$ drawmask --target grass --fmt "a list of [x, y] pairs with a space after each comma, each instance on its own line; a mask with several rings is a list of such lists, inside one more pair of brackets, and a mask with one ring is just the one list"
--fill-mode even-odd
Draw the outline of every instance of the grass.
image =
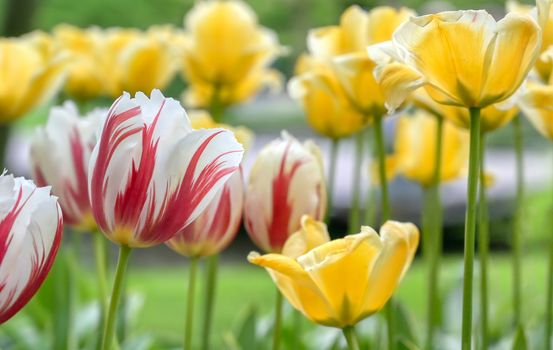
[[[143, 309], [136, 321], [136, 332], [147, 332], [172, 343], [179, 343], [182, 337], [186, 292], [186, 268], [172, 267], [131, 269], [129, 283], [131, 291], [141, 293], [144, 297]], [[214, 348], [222, 348], [222, 334], [233, 329], [247, 308], [255, 305], [262, 314], [269, 314], [272, 308], [275, 288], [269, 277], [263, 269], [248, 265], [244, 262], [228, 264], [221, 269], [217, 300], [217, 312], [214, 325], [215, 337]], [[490, 264], [491, 308], [491, 324], [497, 329], [503, 328], [510, 308], [511, 272], [509, 256], [501, 254], [495, 254]], [[523, 271], [525, 304], [522, 308], [527, 321], [537, 321], [536, 317], [542, 317], [545, 289], [545, 255], [535, 253], [525, 256]], [[421, 321], [418, 325], [423, 324], [426, 301], [425, 267], [419, 258], [403, 281], [397, 293], [399, 300], [405, 304], [416, 319]], [[459, 285], [462, 269], [462, 262], [460, 256], [448, 256], [442, 266], [442, 290], [453, 290]], [[197, 301], [196, 310], [195, 333], [198, 337], [201, 327], [201, 302]], [[461, 306], [451, 304], [447, 306], [454, 308]], [[197, 295], [202, 295], [201, 285]]]

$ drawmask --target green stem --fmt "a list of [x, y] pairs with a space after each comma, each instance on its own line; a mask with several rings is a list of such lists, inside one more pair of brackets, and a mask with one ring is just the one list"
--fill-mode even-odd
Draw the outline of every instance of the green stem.
[[11, 130], [10, 124], [0, 124], [0, 164], [3, 168], [7, 169], [7, 164], [6, 166], [5, 160], [10, 133], [10, 128]]
[[217, 254], [207, 258], [207, 275], [205, 289], [205, 299], [204, 322], [202, 336], [202, 345], [201, 349], [208, 350], [210, 347], [210, 336], [212, 320], [213, 311], [214, 307], [215, 295], [217, 280], [218, 265], [219, 255]]
[[513, 236], [512, 242], [513, 246], [513, 301], [514, 323], [516, 327], [521, 323], [521, 309], [522, 305], [521, 292], [521, 245], [522, 223], [524, 192], [524, 180], [523, 147], [521, 117], [520, 115], [513, 120], [515, 138], [516, 174], [516, 209], [514, 221]]
[[95, 258], [97, 278], [98, 294], [98, 300], [100, 311], [98, 326], [99, 331], [98, 334], [98, 345], [101, 345], [101, 335], [107, 313], [108, 292], [107, 288], [106, 261], [106, 240], [101, 232], [91, 232], [94, 237]]
[[225, 107], [222, 103], [220, 96], [220, 90], [221, 90], [218, 84], [216, 84], [214, 88], [213, 96], [211, 100], [211, 102], [209, 106], [209, 111], [211, 115], [211, 116], [216, 123], [220, 123], [223, 121], [224, 115]]
[[277, 293], [275, 307], [275, 316], [273, 330], [273, 350], [278, 350], [280, 347], [281, 339], [282, 313], [283, 303], [283, 299], [282, 295], [277, 288]]
[[480, 300], [481, 336], [481, 349], [487, 349], [489, 344], [488, 329], [488, 266], [489, 244], [489, 218], [487, 198], [485, 183], [485, 135], [483, 132], [481, 136], [480, 159], [480, 181], [479, 218], [478, 228], [479, 234], [479, 255], [481, 272], [480, 273]]
[[[375, 187], [372, 180], [372, 173], [368, 175], [371, 177], [371, 181], [368, 181], [369, 185], [366, 198], [365, 205], [365, 211], [364, 216], [363, 223], [371, 227], [375, 226], [376, 216], [376, 206], [374, 202], [375, 196]], [[374, 142], [370, 148], [370, 158], [372, 163], [376, 158], [376, 151], [375, 144]], [[373, 128], [368, 127], [367, 130], [367, 138], [370, 139], [374, 136]]]
[[351, 207], [349, 215], [349, 225], [348, 223], [349, 233], [352, 234], [358, 232], [360, 225], [360, 214], [359, 210], [361, 186], [361, 174], [363, 159], [363, 132], [359, 132], [359, 133], [355, 135], [355, 159], [352, 185], [351, 202]]
[[475, 248], [475, 236], [477, 204], [477, 195], [479, 175], [480, 134], [480, 108], [470, 108], [470, 139], [469, 162], [467, 196], [467, 203], [465, 223], [464, 269], [463, 288], [462, 332], [462, 350], [471, 350], [472, 316], [472, 308], [473, 302], [472, 298], [473, 290], [473, 271]]
[[330, 159], [328, 171], [327, 196], [327, 210], [326, 214], [325, 221], [328, 225], [332, 214], [333, 204], [334, 195], [333, 197], [335, 177], [336, 167], [336, 163], [339, 140], [337, 139], [332, 139], [331, 142]]
[[342, 329], [343, 333], [348, 345], [349, 350], [360, 350], [360, 347], [356, 336], [354, 327], [352, 326], [348, 326]]
[[386, 154], [384, 137], [383, 122], [383, 116], [375, 117], [375, 124], [374, 128], [375, 136], [375, 146], [377, 153], [379, 174], [381, 189], [382, 223], [390, 219], [390, 210], [388, 188], [386, 169]]
[[190, 261], [189, 270], [189, 278], [188, 289], [187, 306], [186, 317], [184, 335], [184, 341], [183, 350], [192, 350], [192, 334], [193, 326], [194, 302], [196, 278], [197, 266], [198, 257], [191, 257]]
[[423, 228], [423, 232], [427, 232], [427, 242], [426, 247], [428, 250], [429, 274], [428, 279], [427, 328], [426, 349], [432, 349], [435, 325], [439, 322], [436, 317], [438, 308], [439, 291], [439, 272], [442, 250], [442, 213], [440, 191], [443, 133], [443, 118], [436, 117], [437, 124], [434, 166], [432, 177], [432, 182], [429, 186], [424, 188], [425, 205], [423, 211], [424, 222], [427, 228]]
[[104, 331], [102, 342], [102, 350], [109, 350], [115, 339], [114, 338], [117, 311], [123, 288], [127, 266], [132, 249], [125, 245], [120, 245], [119, 256], [117, 264], [115, 277], [106, 321]]
[[[375, 119], [374, 131], [375, 135], [375, 146], [377, 154], [378, 162], [379, 177], [381, 188], [381, 200], [382, 222], [386, 222], [390, 217], [390, 210], [388, 194], [388, 187], [386, 171], [386, 155], [383, 125], [383, 117], [378, 115]], [[389, 350], [395, 350], [395, 327], [393, 307], [393, 299], [391, 298], [385, 307], [385, 314], [387, 322], [387, 337], [389, 346]]]

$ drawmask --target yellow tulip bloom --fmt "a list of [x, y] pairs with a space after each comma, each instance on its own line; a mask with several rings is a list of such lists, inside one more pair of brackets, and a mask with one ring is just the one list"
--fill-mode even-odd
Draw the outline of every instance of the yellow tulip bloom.
[[[362, 227], [361, 233], [323, 243], [296, 257], [277, 254], [260, 255], [254, 252], [250, 253], [248, 260], [252, 263], [266, 268], [278, 288], [292, 306], [311, 320], [322, 325], [340, 328], [352, 326], [381, 309], [389, 299], [411, 263], [419, 243], [419, 231], [413, 224], [388, 221], [382, 227], [379, 235], [371, 227]], [[319, 224], [318, 229], [323, 231], [324, 225]], [[313, 225], [308, 229], [316, 230], [317, 226]], [[320, 232], [320, 237], [324, 237], [324, 232]]]
[[[436, 102], [428, 95], [424, 89], [419, 88], [412, 95], [413, 104], [437, 116], [442, 117], [452, 122], [461, 128], [470, 129], [470, 114], [467, 108], [441, 104]], [[507, 124], [518, 114], [518, 108], [514, 107], [504, 109], [500, 108], [496, 105], [491, 105], [481, 109], [480, 120], [480, 124], [481, 132], [490, 132]]]
[[188, 112], [188, 116], [190, 120], [191, 125], [193, 129], [200, 129], [223, 128], [229, 130], [234, 133], [237, 141], [244, 147], [245, 151], [249, 149], [253, 140], [254, 136], [253, 132], [249, 129], [245, 127], [241, 126], [236, 127], [221, 123], [216, 123], [207, 111], [201, 110], [192, 110]]
[[295, 259], [302, 255], [319, 246], [330, 241], [330, 237], [328, 233], [326, 224], [323, 223], [314, 219], [308, 215], [304, 215], [301, 219], [301, 227], [299, 230], [288, 237], [282, 249], [282, 255]]
[[341, 16], [339, 25], [314, 29], [310, 31], [307, 41], [310, 55], [301, 57], [297, 65], [297, 74], [289, 83], [288, 90], [291, 97], [300, 101], [306, 112], [308, 122], [316, 131], [328, 137], [335, 139], [349, 136], [359, 131], [371, 122], [371, 117], [386, 115], [384, 96], [373, 75], [375, 64], [366, 54], [366, 46], [391, 39], [392, 34], [396, 27], [415, 12], [405, 8], [397, 9], [389, 7], [378, 7], [368, 12], [355, 5], [348, 8]]
[[66, 54], [49, 55], [36, 43], [23, 39], [0, 39], [0, 92], [0, 123], [8, 123], [23, 115], [55, 95], [63, 83], [68, 62]]
[[[468, 10], [447, 12], [411, 18], [395, 31], [391, 42], [369, 47], [369, 55], [380, 63], [375, 73], [386, 97], [388, 108], [392, 110], [398, 107], [412, 91], [422, 86], [432, 98], [439, 103], [464, 107], [483, 108], [506, 100], [514, 94], [522, 83], [538, 56], [541, 40], [541, 32], [538, 24], [531, 16], [511, 13], [506, 15], [504, 19], [497, 22], [484, 10]], [[382, 58], [388, 56], [388, 61]]]
[[[436, 151], [437, 121], [436, 117], [422, 110], [418, 110], [413, 116], [405, 115], [401, 116], [396, 125], [394, 154], [389, 157], [387, 165], [392, 167], [387, 173], [394, 174], [400, 174], [411, 180], [418, 182], [424, 187], [432, 184], [435, 165]], [[469, 133], [444, 120], [443, 129], [442, 156], [440, 174], [441, 182], [457, 178], [464, 174], [468, 162], [469, 138]]]
[[185, 20], [186, 37], [181, 42], [183, 55], [182, 60], [182, 70], [184, 77], [190, 84], [189, 90], [185, 96], [186, 102], [194, 107], [207, 107], [211, 104], [229, 105], [241, 102], [251, 97], [265, 87], [279, 85], [281, 78], [278, 72], [268, 67], [283, 51], [274, 32], [258, 24], [256, 15], [245, 2], [234, 0], [229, 1], [211, 0], [199, 2], [188, 14]]
[[547, 85], [536, 83], [528, 83], [525, 92], [521, 98], [519, 105], [524, 114], [535, 128], [546, 138], [553, 140], [553, 85]]

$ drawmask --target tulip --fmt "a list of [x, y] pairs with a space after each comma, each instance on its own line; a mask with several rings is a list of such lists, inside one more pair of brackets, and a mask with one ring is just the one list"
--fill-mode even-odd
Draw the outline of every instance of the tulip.
[[0, 240], [2, 248], [0, 254], [0, 317], [0, 324], [6, 322], [25, 306], [41, 286], [52, 266], [61, 242], [63, 227], [63, 222], [61, 210], [57, 202], [57, 198], [51, 195], [49, 187], [37, 187], [32, 181], [3, 174], [0, 178], [0, 200], [2, 204], [3, 218], [0, 222]]
[[62, 106], [52, 108], [46, 126], [38, 128], [31, 144], [31, 157], [33, 165], [34, 178], [39, 186], [52, 185], [52, 192], [59, 197], [59, 202], [62, 209], [65, 223], [79, 230], [92, 231], [96, 229], [96, 224], [93, 217], [89, 201], [88, 184], [88, 161], [93, 148], [96, 143], [96, 130], [107, 111], [100, 109], [94, 110], [85, 116], [81, 117], [76, 106], [73, 102], [68, 101]]
[[476, 215], [476, 201], [478, 182], [481, 132], [480, 127], [481, 109], [497, 103], [505, 102], [513, 96], [523, 82], [538, 56], [541, 42], [541, 32], [538, 22], [528, 15], [509, 14], [497, 23], [485, 10], [447, 12], [412, 18], [400, 26], [393, 34], [393, 41], [369, 47], [369, 56], [379, 63], [375, 72], [390, 110], [397, 108], [417, 88], [423, 87], [431, 98], [439, 103], [468, 108], [470, 117], [469, 174], [467, 192], [468, 203], [465, 230], [465, 271], [463, 295], [462, 350], [471, 349], [472, 315], [472, 284]]
[[299, 229], [302, 215], [310, 215], [319, 220], [323, 218], [326, 208], [326, 194], [321, 156], [319, 148], [312, 142], [308, 141], [303, 144], [284, 131], [280, 139], [275, 140], [263, 148], [258, 155], [252, 168], [246, 190], [244, 218], [246, 230], [256, 245], [265, 252], [281, 252], [283, 246], [289, 236]]
[[[419, 242], [419, 231], [413, 224], [388, 221], [380, 228], [380, 235], [370, 227], [362, 227], [360, 233], [327, 242], [327, 236], [324, 224], [304, 226], [303, 230], [308, 232], [319, 230], [318, 234], [310, 234], [318, 239], [318, 243], [308, 244], [309, 238], [304, 238], [306, 252], [298, 256], [289, 256], [275, 253], [263, 255], [253, 252], [249, 254], [248, 259], [251, 263], [265, 268], [268, 272], [280, 291], [292, 306], [312, 321], [322, 325], [344, 329], [345, 333], [359, 322], [379, 311], [388, 301], [413, 260]], [[310, 224], [305, 219], [303, 225]]]
[[21, 39], [2, 38], [0, 42], [0, 55], [2, 59], [0, 63], [0, 80], [2, 84], [0, 90], [0, 124], [6, 124], [22, 116], [36, 107], [47, 101], [57, 93], [63, 82], [67, 65], [67, 56], [63, 54], [58, 54], [52, 57], [46, 56], [38, 46], [27, 40]]
[[221, 123], [217, 123], [211, 116], [208, 112], [201, 110], [192, 110], [188, 113], [190, 120], [192, 128], [197, 129], [223, 128], [232, 132], [235, 136], [237, 141], [243, 146], [246, 151], [249, 149], [253, 141], [254, 136], [252, 131], [246, 127], [240, 126], [232, 126], [227, 124]]
[[113, 337], [113, 328], [123, 280], [131, 248], [148, 247], [167, 241], [197, 218], [237, 169], [242, 157], [243, 149], [230, 132], [222, 129], [192, 130], [185, 112], [177, 101], [163, 96], [159, 90], [154, 90], [149, 98], [139, 91], [133, 99], [126, 93], [114, 102], [100, 130], [97, 143], [90, 157], [88, 180], [91, 206], [95, 220], [107, 238], [121, 246], [112, 297], [103, 339], [103, 349], [108, 349]]
[[[420, 183], [423, 187], [431, 185], [433, 180], [436, 149], [436, 140], [438, 123], [435, 117], [419, 109], [412, 117], [405, 115], [398, 120], [396, 127], [394, 154], [389, 157], [388, 163], [393, 169], [390, 173], [401, 174], [409, 179]], [[468, 133], [447, 122], [443, 126], [443, 141], [441, 147], [441, 154], [440, 181], [442, 182], [454, 179], [460, 176], [464, 173], [468, 159]]]
[[[210, 107], [215, 110], [247, 100], [267, 86], [274, 88], [280, 86], [281, 76], [277, 71], [267, 68], [283, 52], [283, 48], [279, 45], [276, 34], [270, 30], [259, 25], [255, 14], [245, 2], [235, 0], [231, 1], [210, 0], [198, 3], [187, 15], [185, 21], [186, 38], [182, 42], [182, 73], [191, 86], [185, 95], [185, 102], [194, 107]], [[219, 121], [219, 116], [214, 115], [215, 120]]]

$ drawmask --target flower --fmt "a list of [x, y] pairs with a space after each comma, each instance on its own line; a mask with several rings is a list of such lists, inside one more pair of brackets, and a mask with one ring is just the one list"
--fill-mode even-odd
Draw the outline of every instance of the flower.
[[465, 107], [483, 108], [506, 100], [515, 93], [532, 67], [539, 53], [541, 40], [539, 24], [530, 16], [510, 13], [497, 23], [485, 10], [453, 11], [411, 18], [395, 31], [391, 42], [369, 47], [369, 55], [380, 64], [374, 72], [383, 90], [389, 110], [393, 110], [399, 106], [412, 91], [422, 86], [433, 99], [440, 103]]
[[[466, 129], [470, 129], [470, 114], [467, 108], [440, 104], [433, 100], [426, 92], [423, 88], [419, 88], [412, 95], [414, 104], [419, 107], [435, 115], [446, 119], [452, 122], [459, 127]], [[518, 107], [500, 106], [496, 104], [485, 107], [481, 110], [480, 119], [480, 127], [482, 132], [489, 132], [499, 128], [509, 123], [518, 113]]]
[[8, 123], [25, 114], [54, 96], [62, 86], [67, 65], [67, 56], [62, 53], [51, 56], [45, 55], [41, 47], [31, 40], [10, 38], [0, 38], [0, 79], [1, 83], [0, 92], [0, 124]]
[[6, 322], [27, 304], [41, 286], [52, 266], [61, 242], [63, 227], [62, 213], [55, 197], [50, 195], [50, 187], [36, 187], [32, 181], [3, 174], [0, 178], [0, 197], [1, 205], [0, 239], [0, 324]]
[[288, 86], [288, 90], [291, 97], [300, 101], [306, 112], [308, 122], [317, 132], [334, 139], [350, 136], [362, 129], [371, 121], [371, 117], [379, 117], [386, 114], [385, 103], [381, 90], [373, 75], [375, 64], [366, 54], [366, 46], [390, 39], [394, 29], [415, 12], [405, 8], [397, 10], [390, 7], [377, 7], [368, 12], [355, 5], [349, 7], [341, 16], [339, 25], [317, 28], [310, 31], [307, 40], [310, 55], [303, 55], [298, 62], [296, 76], [292, 78]]
[[204, 211], [190, 224], [171, 238], [166, 244], [173, 250], [182, 255], [197, 257], [210, 256], [219, 253], [225, 249], [235, 237], [240, 226], [242, 215], [244, 195], [242, 171], [235, 172], [225, 184], [223, 188], [219, 190], [214, 199], [209, 203]]
[[280, 139], [275, 140], [263, 148], [257, 157], [251, 170], [246, 189], [244, 215], [245, 227], [251, 238], [259, 248], [266, 252], [280, 252], [288, 237], [300, 228], [300, 220], [303, 215], [310, 215], [319, 220], [324, 217], [327, 197], [321, 156], [319, 148], [313, 143], [308, 141], [303, 144], [284, 131]]
[[245, 150], [249, 149], [254, 137], [253, 132], [249, 129], [245, 127], [241, 126], [231, 126], [227, 124], [219, 123], [215, 122], [208, 112], [201, 110], [191, 110], [188, 114], [192, 128], [197, 129], [223, 128], [233, 132], [238, 142], [243, 146]]
[[126, 93], [113, 103], [102, 126], [89, 163], [89, 175], [88, 179], [91, 205], [94, 217], [99, 227], [111, 241], [131, 247], [149, 247], [166, 241], [198, 217], [238, 167], [244, 151], [231, 132], [221, 129], [192, 130], [185, 112], [178, 102], [170, 98], [165, 98], [159, 90], [154, 90], [149, 98], [139, 91], [133, 99]]
[[[254, 252], [249, 254], [248, 260], [252, 263], [266, 268], [276, 285], [292, 306], [314, 322], [322, 325], [343, 328], [354, 325], [363, 319], [379, 311], [389, 299], [413, 260], [419, 241], [419, 231], [413, 224], [388, 221], [380, 228], [380, 237], [371, 227], [361, 227], [361, 233], [323, 243], [294, 258], [289, 256], [278, 254], [260, 255]], [[321, 222], [319, 229], [325, 228]]]
[[278, 72], [268, 67], [283, 51], [274, 32], [259, 25], [255, 14], [245, 2], [235, 0], [227, 1], [210, 0], [197, 3], [185, 18], [185, 38], [182, 42], [182, 73], [190, 85], [185, 95], [185, 102], [194, 107], [207, 107], [213, 104], [226, 106], [247, 100], [265, 87], [279, 88], [282, 78]]
[[527, 84], [526, 89], [519, 102], [520, 107], [524, 114], [540, 134], [549, 139], [553, 139], [553, 109], [550, 107], [553, 106], [553, 86], [534, 82]]
[[[418, 182], [423, 186], [431, 185], [435, 168], [437, 127], [438, 123], [436, 117], [419, 109], [414, 116], [402, 115], [396, 125], [394, 154], [388, 157], [387, 164], [392, 165], [389, 174], [400, 174], [411, 180]], [[442, 154], [440, 177], [441, 182], [451, 180], [463, 175], [467, 165], [469, 152], [469, 134], [464, 130], [460, 129], [444, 120], [443, 129]]]
[[93, 110], [85, 116], [81, 117], [75, 104], [68, 100], [63, 106], [53, 107], [50, 112], [47, 124], [43, 127], [38, 128], [32, 141], [31, 152], [32, 166], [35, 180], [39, 186], [52, 185], [52, 192], [59, 197], [59, 201], [63, 211], [64, 221], [75, 228], [86, 231], [93, 231], [96, 227], [90, 206], [88, 188], [88, 163], [92, 150], [96, 143], [96, 131], [102, 120], [107, 114], [107, 110], [101, 109]]

